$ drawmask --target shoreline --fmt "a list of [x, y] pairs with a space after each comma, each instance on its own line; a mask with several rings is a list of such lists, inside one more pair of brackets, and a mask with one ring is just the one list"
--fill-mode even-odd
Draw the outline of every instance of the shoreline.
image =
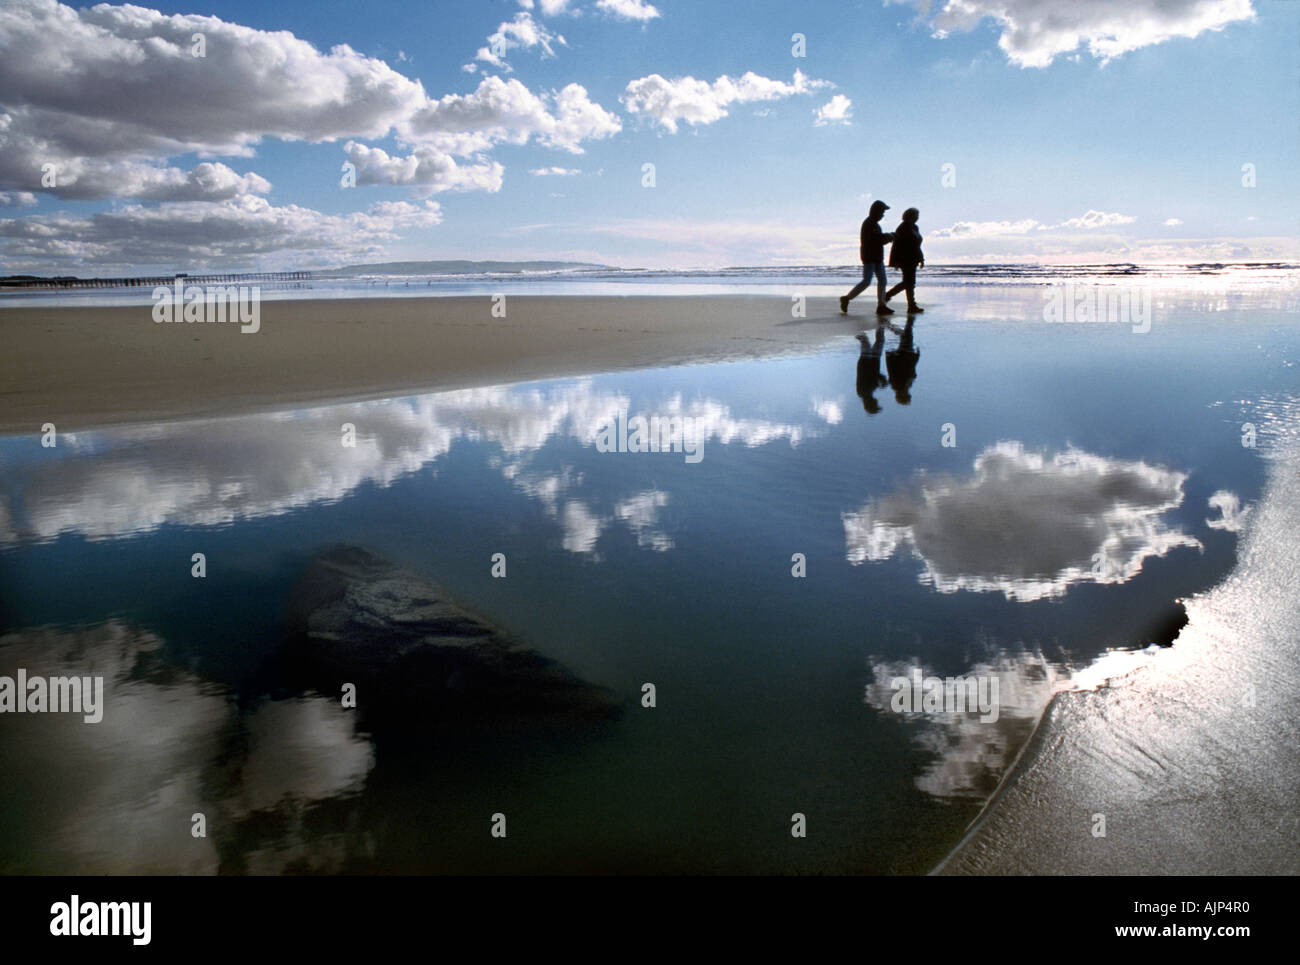
[[1045, 725], [1058, 701], [1065, 691], [1059, 691], [1050, 697], [1037, 718], [1028, 736], [1008, 765], [1005, 773], [973, 819], [966, 826], [958, 840], [924, 876], [939, 876], [952, 873], [946, 870], [950, 862], [954, 861], [978, 835], [985, 824], [995, 812], [1004, 795], [1021, 776], [1023, 764], [1028, 760], [1033, 760], [1034, 756], [1029, 753], [1031, 748], [1035, 748], [1046, 729]]
[[790, 297], [784, 293], [771, 295], [607, 296], [511, 295], [505, 300], [506, 317], [493, 317], [493, 299], [483, 296], [270, 300], [261, 303], [260, 331], [244, 333], [237, 324], [155, 323], [149, 306], [13, 307], [0, 312], [7, 350], [0, 360], [0, 433], [39, 432], [45, 422], [68, 431], [129, 423], [218, 417], [340, 401], [361, 401], [429, 392], [640, 368], [749, 359], [813, 351], [875, 319], [863, 309], [843, 317], [834, 298], [808, 298], [805, 318], [792, 318]]
[[[1300, 613], [1291, 579], [1300, 555], [1290, 536], [1300, 524], [1300, 502], [1291, 483], [1300, 465], [1295, 411], [1272, 456], [1268, 482], [1239, 545], [1237, 566], [1221, 583], [1185, 601], [1191, 619], [1170, 648], [1154, 652], [1131, 669], [1090, 688], [1065, 689], [1053, 695], [1030, 736], [998, 786], [950, 852], [934, 866], [929, 875], [1145, 875], [1300, 874], [1300, 823], [1282, 820], [1292, 810], [1288, 796], [1300, 772], [1296, 726], [1286, 724], [1286, 709], [1300, 696], [1295, 669], [1300, 660], [1295, 624]], [[1095, 835], [1097, 815], [1105, 815], [1105, 835]], [[1215, 819], [1223, 813], [1235, 816], [1227, 825]]]
[[[46, 421], [65, 431], [149, 421], [184, 422], [475, 387], [636, 369], [806, 355], [838, 346], [857, 355], [851, 334], [877, 321], [863, 299], [844, 317], [832, 298], [808, 298], [806, 318], [793, 318], [788, 294], [764, 295], [508, 296], [506, 318], [494, 318], [489, 296], [444, 296], [262, 302], [260, 332], [244, 335], [237, 324], [156, 324], [148, 306], [12, 308], [0, 312], [9, 351], [1, 360], [0, 433], [38, 434]], [[1299, 699], [1300, 623], [1258, 614], [1300, 604], [1285, 578], [1300, 562], [1289, 535], [1300, 525], [1300, 500], [1286, 491], [1300, 464], [1296, 446], [1279, 445], [1250, 523], [1239, 538], [1237, 568], [1219, 585], [1187, 601], [1191, 621], [1172, 648], [1143, 656], [1139, 665], [1093, 689], [1061, 689], [1050, 697], [995, 788], [960, 833], [928, 850], [929, 874], [1297, 873], [1300, 824], [1283, 825], [1278, 774], [1300, 786], [1300, 728], [1284, 721], [1287, 703]], [[982, 318], [956, 299], [923, 317], [950, 331], [956, 324], [994, 319], [1041, 324], [1017, 309], [1040, 304], [1035, 294], [997, 302]], [[1259, 717], [1247, 728], [1234, 689], [1247, 679], [1259, 680]], [[1235, 830], [1215, 832], [1206, 822], [1225, 811], [1235, 814]], [[1091, 836], [1089, 819], [1106, 814], [1109, 838]], [[1295, 404], [1280, 439], [1300, 440]], [[1260, 761], [1239, 757], [1248, 746]]]

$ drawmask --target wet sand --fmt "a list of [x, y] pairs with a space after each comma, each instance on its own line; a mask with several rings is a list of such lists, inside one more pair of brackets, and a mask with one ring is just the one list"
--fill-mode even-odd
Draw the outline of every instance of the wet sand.
[[[1129, 674], [1096, 689], [1059, 694], [983, 817], [936, 871], [946, 874], [1298, 873], [1300, 824], [1293, 807], [1300, 774], [1300, 725], [1291, 710], [1300, 696], [1300, 601], [1297, 596], [1300, 461], [1294, 442], [1275, 453], [1268, 489], [1250, 518], [1237, 571], [1221, 586], [1187, 602], [1191, 621], [1172, 648], [1141, 658]], [[264, 302], [259, 334], [241, 334], [237, 326], [155, 324], [148, 305], [101, 308], [0, 308], [7, 352], [0, 356], [0, 431], [37, 432], [44, 421], [61, 428], [275, 410], [289, 404], [372, 398], [648, 366], [804, 353], [875, 322], [863, 309], [845, 319], [830, 299], [809, 299], [807, 319], [792, 319], [787, 296], [509, 297], [507, 318], [493, 318], [488, 297]], [[1097, 813], [1105, 815], [1106, 837], [1093, 836]]]
[[[970, 833], [936, 870], [936, 874], [1129, 875], [1300, 874], [1300, 820], [1295, 809], [1300, 780], [1300, 724], [1293, 711], [1300, 696], [1300, 545], [1294, 535], [1300, 528], [1300, 412], [1291, 407], [1286, 438], [1273, 455], [1267, 490], [1251, 514], [1237, 568], [1222, 584], [1186, 602], [1190, 620], [1172, 647], [1136, 657], [1133, 670], [1099, 687], [1057, 695], [1015, 767]], [[1105, 815], [1105, 836], [1094, 836], [1098, 815]]]
[[233, 323], [155, 323], [150, 306], [0, 308], [5, 350], [0, 356], [0, 432], [38, 431], [48, 421], [61, 430], [137, 421], [217, 416], [326, 401], [356, 400], [652, 366], [777, 355], [813, 348], [830, 338], [852, 334], [869, 320], [865, 311], [842, 317], [833, 298], [809, 299], [806, 318], [793, 318], [789, 296], [726, 296], [582, 297], [509, 295], [505, 317], [493, 317], [490, 297], [264, 301], [260, 307], [260, 331], [244, 333]]

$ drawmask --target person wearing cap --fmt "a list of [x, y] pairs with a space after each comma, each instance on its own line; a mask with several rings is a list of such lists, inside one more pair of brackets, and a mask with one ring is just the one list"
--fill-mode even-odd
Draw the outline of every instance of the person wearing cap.
[[862, 224], [860, 235], [860, 256], [864, 266], [863, 279], [846, 295], [840, 298], [841, 312], [847, 314], [849, 302], [867, 288], [874, 273], [877, 283], [877, 302], [876, 315], [891, 315], [894, 311], [886, 306], [886, 272], [884, 260], [884, 244], [893, 240], [893, 234], [881, 232], [880, 219], [889, 206], [879, 199], [871, 204], [868, 216]]

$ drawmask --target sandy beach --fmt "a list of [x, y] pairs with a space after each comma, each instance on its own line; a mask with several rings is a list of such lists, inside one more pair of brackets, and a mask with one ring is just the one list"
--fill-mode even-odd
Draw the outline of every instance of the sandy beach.
[[[479, 871], [492, 860], [474, 816], [412, 836], [431, 799], [442, 814], [487, 815], [517, 773], [549, 823], [508, 868], [584, 872], [881, 873], [957, 874], [1294, 872], [1295, 554], [1294, 445], [1288, 288], [1239, 293], [1232, 327], [1197, 294], [1166, 293], [1149, 332], [1128, 324], [1056, 326], [1043, 322], [1040, 285], [938, 286], [912, 327], [895, 317], [873, 356], [852, 339], [876, 317], [817, 297], [797, 320], [783, 284], [770, 295], [508, 295], [507, 318], [492, 318], [490, 297], [264, 301], [256, 335], [234, 326], [154, 324], [149, 305], [3, 309], [7, 492], [0, 495], [5, 666], [56, 675], [88, 665], [105, 676], [105, 726], [46, 728], [31, 717], [13, 756], [10, 802], [52, 788], [0, 849], [2, 869], [225, 873]], [[284, 677], [284, 606], [320, 547], [352, 545], [409, 568], [628, 706], [618, 723], [568, 741], [402, 757], [405, 732], [360, 730], [337, 702]], [[911, 666], [937, 675], [998, 676], [999, 717], [902, 715], [863, 694]], [[621, 411], [690, 415], [708, 442], [698, 465], [675, 453], [601, 452], [593, 432]], [[284, 804], [397, 815], [370, 844], [293, 830], [266, 851], [259, 823]], [[196, 851], [174, 845], [171, 829], [200, 807], [227, 816], [232, 843]], [[1172, 647], [1146, 653], [1135, 635], [1180, 598], [1192, 620]], [[1133, 565], [1122, 580], [1102, 581], [1085, 564], [1114, 533]], [[631, 713], [645, 679], [673, 696], [672, 714]], [[788, 788], [818, 829], [807, 841], [785, 833]], [[585, 815], [593, 799], [611, 816], [595, 849]], [[225, 693], [259, 694], [231, 731]], [[165, 686], [132, 670], [148, 660], [179, 668]], [[35, 444], [44, 421], [72, 431], [50, 450]], [[1035, 725], [1055, 683], [1083, 673]], [[154, 791], [178, 772], [187, 784], [175, 801]], [[788, 566], [796, 547], [813, 564], [804, 582]], [[1245, 421], [1261, 427], [1260, 452], [1241, 445]], [[509, 582], [479, 563], [508, 552]], [[208, 583], [192, 577], [193, 554], [207, 554]], [[1241, 500], [1231, 518], [1212, 501], [1225, 492]], [[355, 448], [339, 442], [345, 423], [359, 427]], [[946, 422], [956, 423], [958, 446], [941, 444]], [[1256, 399], [1232, 404], [1244, 383]]]
[[1296, 572], [1300, 557], [1293, 536], [1300, 517], [1294, 482], [1300, 461], [1295, 443], [1296, 412], [1282, 409], [1282, 444], [1273, 456], [1268, 490], [1258, 505], [1236, 569], [1225, 582], [1187, 601], [1190, 622], [1170, 649], [1122, 656], [1109, 679], [1058, 694], [1017, 763], [974, 827], [935, 873], [949, 875], [1295, 875], [1300, 869], [1295, 848], [1296, 722], [1288, 710], [1297, 700]]
[[6, 350], [0, 358], [0, 432], [34, 431], [49, 421], [61, 430], [138, 421], [219, 416], [329, 400], [364, 400], [404, 394], [681, 363], [749, 358], [798, 352], [860, 329], [868, 315], [841, 316], [831, 298], [809, 299], [806, 318], [793, 319], [787, 296], [631, 297], [511, 296], [506, 303], [506, 317], [493, 317], [491, 299], [480, 297], [266, 301], [261, 306], [261, 331], [244, 333], [234, 324], [165, 324], [152, 321], [150, 306], [8, 308], [0, 311]]

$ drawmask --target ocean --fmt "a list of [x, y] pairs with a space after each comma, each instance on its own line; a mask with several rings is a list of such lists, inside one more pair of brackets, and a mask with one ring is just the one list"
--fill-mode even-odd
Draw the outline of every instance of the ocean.
[[[809, 297], [840, 295], [861, 278], [862, 265], [827, 266], [731, 267], [719, 269], [669, 269], [595, 268], [443, 274], [392, 274], [359, 270], [342, 273], [321, 272], [309, 281], [256, 282], [264, 299], [463, 296], [507, 294], [574, 295], [623, 295], [802, 294]], [[1182, 293], [1234, 290], [1295, 292], [1300, 265], [1289, 263], [1231, 263], [1159, 264], [1053, 265], [985, 264], [927, 265], [919, 274], [918, 288], [1040, 286], [1073, 281], [1108, 286], [1175, 286]], [[146, 304], [152, 299], [152, 288], [97, 287], [92, 289], [17, 290], [0, 293], [0, 306]]]

